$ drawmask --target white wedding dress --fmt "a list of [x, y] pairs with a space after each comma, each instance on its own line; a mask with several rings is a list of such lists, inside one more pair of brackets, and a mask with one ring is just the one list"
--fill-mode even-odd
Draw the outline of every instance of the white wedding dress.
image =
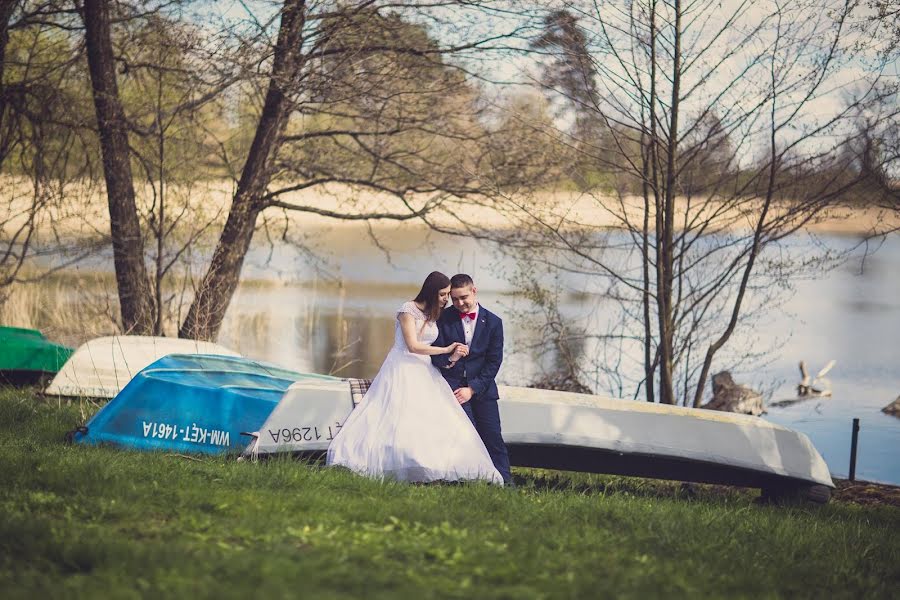
[[359, 474], [415, 482], [471, 480], [483, 480], [502, 485], [502, 477], [495, 468], [480, 437], [437, 368], [432, 365], [430, 356], [409, 353], [400, 328], [399, 313], [408, 313], [414, 317], [418, 341], [429, 344], [438, 337], [437, 324], [427, 321], [425, 316], [412, 301], [403, 304], [398, 310], [394, 344], [360, 404], [353, 410], [328, 448], [326, 464], [344, 466]]

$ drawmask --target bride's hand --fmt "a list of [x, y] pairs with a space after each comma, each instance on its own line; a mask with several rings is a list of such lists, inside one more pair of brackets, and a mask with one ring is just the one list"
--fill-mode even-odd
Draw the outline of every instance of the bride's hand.
[[450, 346], [452, 354], [450, 359], [455, 362], [461, 358], [467, 356], [469, 350], [467, 345], [457, 342]]
[[454, 360], [458, 360], [460, 358], [468, 355], [468, 346], [459, 342], [455, 342], [447, 347], [447, 352], [452, 353]]
[[445, 353], [455, 353], [457, 349], [461, 344], [460, 342], [454, 342], [448, 346], [444, 347]]

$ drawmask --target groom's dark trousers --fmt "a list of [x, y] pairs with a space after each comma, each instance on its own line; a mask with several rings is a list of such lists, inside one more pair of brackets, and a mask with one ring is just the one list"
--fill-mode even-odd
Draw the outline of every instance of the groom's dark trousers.
[[[502, 320], [479, 304], [477, 320], [467, 357], [463, 357], [452, 367], [448, 368], [450, 354], [435, 355], [431, 357], [432, 362], [440, 371], [452, 389], [470, 386], [474, 392], [471, 400], [462, 405], [483, 441], [495, 467], [506, 482], [511, 482], [511, 476], [508, 452], [502, 437], [498, 403], [499, 395], [495, 379], [502, 362], [503, 348], [503, 331]], [[459, 312], [452, 306], [443, 311], [437, 322], [438, 336], [433, 346], [447, 346], [455, 342], [465, 343], [465, 335]]]

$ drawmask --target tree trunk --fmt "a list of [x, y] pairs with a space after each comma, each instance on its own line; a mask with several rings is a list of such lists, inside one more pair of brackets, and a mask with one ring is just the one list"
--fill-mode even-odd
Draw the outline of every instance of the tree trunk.
[[154, 321], [152, 295], [144, 261], [143, 242], [135, 200], [125, 116], [119, 97], [111, 39], [108, 3], [102, 0], [85, 0], [83, 10], [87, 54], [96, 112], [107, 193], [115, 268], [123, 331], [127, 333], [148, 334], [153, 331]]
[[644, 351], [645, 397], [648, 402], [655, 403], [655, 377], [656, 365], [652, 355], [652, 333], [650, 289], [651, 285], [650, 270], [651, 261], [649, 243], [650, 194], [652, 190], [658, 215], [659, 195], [656, 158], [658, 143], [658, 135], [656, 124], [656, 1], [651, 4], [650, 21], [650, 86], [647, 118], [642, 121], [650, 123], [649, 140], [643, 139], [647, 137], [646, 125], [642, 131], [642, 192], [644, 203], [644, 211], [642, 227], [643, 292], [642, 299], [644, 334]]
[[664, 212], [660, 242], [662, 246], [658, 285], [658, 311], [660, 346], [660, 403], [675, 404], [673, 370], [674, 372], [674, 310], [672, 293], [675, 278], [674, 241], [674, 217], [675, 203], [679, 106], [680, 97], [681, 41], [680, 31], [681, 19], [681, 8], [679, 0], [675, 0], [673, 8], [675, 12], [672, 85], [669, 131], [668, 132], [667, 167], [664, 200]]
[[262, 112], [226, 223], [209, 266], [179, 332], [180, 337], [208, 340], [215, 340], [229, 304], [239, 282], [241, 269], [253, 235], [258, 214], [264, 207], [261, 199], [271, 176], [271, 162], [288, 120], [290, 105], [288, 95], [302, 64], [302, 34], [305, 17], [305, 2], [301, 0], [289, 0], [284, 3], [278, 37], [274, 52], [272, 71]]

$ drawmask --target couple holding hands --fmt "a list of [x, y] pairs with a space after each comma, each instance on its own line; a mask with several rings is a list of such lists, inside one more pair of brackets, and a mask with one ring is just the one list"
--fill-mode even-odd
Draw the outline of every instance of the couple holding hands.
[[[502, 436], [498, 405], [499, 395], [495, 380], [502, 361], [503, 331], [501, 319], [477, 303], [477, 290], [470, 275], [459, 274], [450, 278], [439, 272], [432, 272], [425, 280], [418, 295], [397, 309], [394, 344], [360, 404], [351, 413], [328, 449], [327, 463], [348, 468], [362, 475], [416, 482], [482, 480], [501, 485], [511, 483], [509, 459]], [[445, 307], [449, 298], [453, 307]]]

